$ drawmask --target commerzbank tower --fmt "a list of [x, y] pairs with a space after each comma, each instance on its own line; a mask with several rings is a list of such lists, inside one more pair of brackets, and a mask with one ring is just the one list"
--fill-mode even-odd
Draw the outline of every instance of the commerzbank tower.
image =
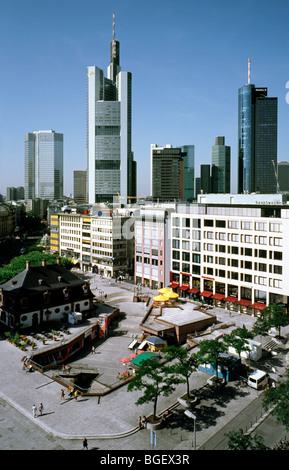
[[124, 203], [129, 202], [130, 197], [136, 196], [136, 164], [133, 159], [132, 142], [132, 74], [121, 70], [119, 56], [119, 43], [115, 38], [115, 16], [113, 12], [113, 36], [110, 49], [110, 64], [107, 68], [107, 79], [104, 75], [104, 71], [96, 66], [87, 66], [87, 200], [89, 204], [118, 201]]

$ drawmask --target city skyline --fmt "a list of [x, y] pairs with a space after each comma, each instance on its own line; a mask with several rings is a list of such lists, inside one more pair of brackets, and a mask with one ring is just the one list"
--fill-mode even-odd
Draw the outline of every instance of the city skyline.
[[223, 135], [231, 149], [232, 192], [237, 192], [238, 89], [247, 83], [247, 59], [251, 56], [251, 82], [268, 87], [268, 95], [278, 97], [278, 161], [289, 161], [287, 129], [289, 106], [286, 101], [286, 85], [289, 80], [289, 63], [287, 58], [288, 30], [286, 25], [288, 6], [283, 0], [276, 3], [245, 0], [242, 5], [234, 5], [226, 1], [201, 3], [184, 0], [180, 4], [174, 1], [159, 1], [156, 6], [149, 0], [144, 9], [138, 1], [127, 0], [121, 4], [110, 2], [98, 5], [89, 0], [85, 1], [81, 11], [78, 3], [72, 0], [68, 11], [64, 2], [51, 1], [49, 9], [33, 0], [25, 5], [18, 0], [0, 7], [0, 36], [2, 55], [0, 123], [0, 193], [6, 195], [6, 186], [24, 186], [24, 134], [37, 129], [55, 129], [64, 135], [64, 194], [73, 193], [73, 170], [86, 170], [86, 67], [93, 64], [105, 69], [109, 61], [109, 50], [112, 34], [112, 12], [116, 13], [116, 36], [120, 44], [121, 62], [124, 70], [130, 70], [133, 76], [132, 113], [132, 147], [138, 167], [138, 195], [148, 195], [150, 184], [150, 145], [156, 141], [160, 146], [171, 144], [175, 147], [189, 144], [195, 146], [195, 176], [199, 175], [200, 165], [210, 163], [212, 141], [216, 135]]

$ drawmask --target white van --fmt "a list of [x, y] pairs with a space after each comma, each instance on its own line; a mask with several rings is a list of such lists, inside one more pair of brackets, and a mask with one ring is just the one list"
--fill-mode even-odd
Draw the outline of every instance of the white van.
[[255, 370], [248, 378], [248, 385], [252, 387], [252, 388], [259, 389], [269, 384], [269, 376], [266, 372], [259, 370]]

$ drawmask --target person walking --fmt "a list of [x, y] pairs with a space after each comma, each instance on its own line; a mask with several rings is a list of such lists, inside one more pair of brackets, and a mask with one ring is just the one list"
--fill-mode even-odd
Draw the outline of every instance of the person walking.
[[39, 407], [39, 415], [41, 416], [43, 412], [43, 408], [44, 409], [42, 402]]
[[61, 399], [64, 399], [65, 398], [65, 394], [64, 389], [61, 389]]
[[74, 396], [76, 402], [78, 397], [78, 392], [79, 391], [75, 390], [74, 395]]
[[35, 405], [36, 404], [33, 404], [32, 409], [33, 417], [36, 418], [37, 416], [37, 409]]
[[83, 441], [83, 445], [82, 450], [88, 450], [88, 443], [86, 438], [84, 438]]

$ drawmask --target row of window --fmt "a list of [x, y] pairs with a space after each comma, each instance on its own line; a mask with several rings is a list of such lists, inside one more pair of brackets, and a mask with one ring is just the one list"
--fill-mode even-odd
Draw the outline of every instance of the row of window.
[[[222, 220], [204, 219], [203, 224], [206, 227], [226, 228], [247, 230], [266, 231], [269, 229], [270, 232], [282, 232], [282, 223], [269, 223], [261, 221], [240, 220]], [[188, 228], [201, 228], [201, 219], [182, 218], [182, 225], [180, 217], [172, 217], [172, 223], [173, 227], [180, 227], [180, 226]]]

